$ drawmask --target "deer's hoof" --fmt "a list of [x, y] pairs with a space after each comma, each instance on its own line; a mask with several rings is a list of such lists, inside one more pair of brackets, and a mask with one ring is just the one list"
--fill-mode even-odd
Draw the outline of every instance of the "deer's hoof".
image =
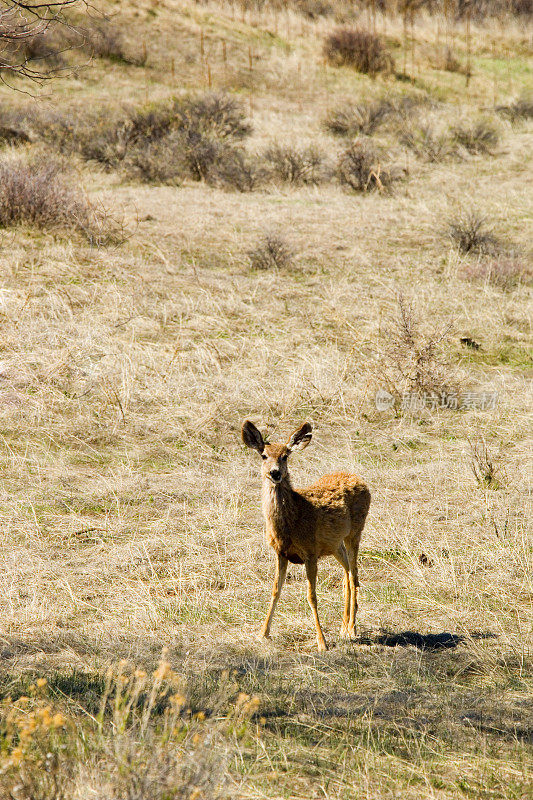
[[342, 627], [340, 631], [340, 637], [341, 639], [350, 640], [355, 640], [356, 636], [356, 632], [355, 628], [349, 630], [343, 627]]

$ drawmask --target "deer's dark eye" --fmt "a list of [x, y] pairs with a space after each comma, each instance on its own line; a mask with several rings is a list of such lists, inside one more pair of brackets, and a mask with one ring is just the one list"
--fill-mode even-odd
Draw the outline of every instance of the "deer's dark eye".
[[263, 460], [266, 460], [267, 458], [268, 457], [264, 454], [261, 455], [261, 456]]

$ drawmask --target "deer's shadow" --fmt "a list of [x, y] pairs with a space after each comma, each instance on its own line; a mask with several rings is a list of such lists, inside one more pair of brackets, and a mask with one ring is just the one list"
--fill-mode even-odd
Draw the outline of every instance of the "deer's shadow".
[[372, 645], [381, 645], [391, 647], [405, 647], [409, 646], [426, 651], [434, 651], [446, 649], [454, 649], [469, 639], [491, 639], [496, 637], [494, 633], [478, 632], [466, 636], [447, 632], [423, 634], [415, 631], [405, 631], [397, 633], [383, 632], [376, 634], [363, 634], [356, 640], [355, 644]]

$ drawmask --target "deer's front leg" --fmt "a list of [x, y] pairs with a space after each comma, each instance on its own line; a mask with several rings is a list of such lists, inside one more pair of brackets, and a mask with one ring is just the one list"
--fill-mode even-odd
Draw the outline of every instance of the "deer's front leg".
[[326, 651], [327, 648], [319, 620], [317, 607], [316, 588], [317, 564], [316, 558], [306, 562], [305, 566], [308, 584], [307, 598], [313, 614], [317, 636], [317, 645], [319, 651]]
[[268, 639], [270, 635], [270, 627], [274, 612], [281, 593], [282, 588], [285, 580], [288, 565], [288, 561], [283, 555], [278, 555], [277, 558], [276, 571], [269, 610], [266, 618], [261, 630], [261, 636]]

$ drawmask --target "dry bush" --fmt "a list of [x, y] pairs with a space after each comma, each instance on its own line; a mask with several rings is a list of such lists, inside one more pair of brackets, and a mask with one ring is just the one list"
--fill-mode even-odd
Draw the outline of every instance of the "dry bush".
[[252, 131], [252, 127], [246, 116], [245, 110], [241, 101], [223, 93], [209, 92], [196, 98], [175, 101], [173, 108], [180, 129], [192, 128], [221, 140], [232, 141], [245, 139]]
[[418, 157], [422, 158], [431, 163], [436, 163], [444, 160], [454, 153], [454, 148], [449, 136], [443, 132], [439, 132], [429, 123], [425, 124], [413, 125], [411, 124], [402, 128], [399, 135], [400, 142], [414, 152]]
[[380, 381], [384, 381], [397, 400], [401, 398], [407, 393], [422, 395], [441, 396], [453, 392], [453, 375], [442, 353], [442, 344], [449, 337], [451, 330], [451, 323], [438, 330], [434, 330], [429, 333], [424, 331], [422, 322], [415, 312], [412, 304], [405, 299], [402, 294], [398, 296], [396, 314], [389, 324], [384, 327], [378, 364]]
[[503, 255], [489, 259], [485, 259], [472, 263], [465, 264], [462, 269], [462, 276], [469, 280], [487, 282], [508, 291], [520, 284], [531, 284], [533, 280], [533, 267], [521, 257]]
[[261, 238], [254, 248], [248, 253], [252, 268], [258, 270], [283, 269], [289, 269], [293, 266], [294, 251], [287, 239], [279, 233], [273, 232], [267, 232]]
[[377, 151], [367, 143], [360, 141], [355, 141], [340, 154], [337, 163], [337, 177], [342, 186], [346, 186], [354, 191], [363, 192], [377, 189], [382, 191], [390, 187], [394, 181], [399, 180], [404, 174], [397, 167], [383, 166], [382, 159]]
[[522, 16], [531, 17], [533, 14], [533, 0], [457, 0], [455, 15], [458, 20], [463, 20], [469, 14], [471, 18], [481, 22], [490, 17], [503, 18], [508, 15], [511, 16]]
[[310, 184], [319, 184], [327, 178], [329, 173], [324, 155], [317, 147], [312, 145], [302, 148], [274, 143], [267, 148], [262, 155], [262, 159], [266, 167], [266, 171], [270, 178], [295, 185]]
[[476, 480], [479, 485], [487, 488], [496, 489], [501, 488], [500, 480], [496, 477], [498, 472], [501, 476], [501, 470], [495, 457], [490, 454], [486, 442], [484, 438], [474, 442], [468, 440], [470, 447], [470, 465]]
[[473, 208], [472, 210], [462, 211], [449, 221], [448, 226], [448, 235], [451, 240], [463, 254], [474, 253], [486, 254], [498, 250], [498, 241], [493, 231], [492, 227], [488, 227], [488, 219]]
[[68, 155], [76, 153], [86, 160], [94, 160], [110, 168], [115, 167], [125, 158], [129, 132], [128, 122], [124, 115], [109, 107], [102, 107], [95, 110], [83, 111], [75, 106], [65, 111], [53, 108], [31, 106], [10, 116], [12, 125], [34, 139], [40, 139], [61, 153]]
[[169, 135], [159, 140], [151, 141], [146, 141], [142, 147], [135, 147], [129, 148], [126, 156], [121, 164], [121, 169], [128, 178], [146, 183], [173, 185], [180, 185], [187, 174], [188, 168], [186, 157], [182, 144], [182, 138], [178, 135]]
[[101, 244], [122, 240], [125, 235], [122, 223], [112, 218], [105, 210], [93, 207], [76, 184], [67, 162], [45, 153], [29, 159], [20, 156], [4, 158], [0, 161], [0, 227], [7, 227], [24, 224], [44, 229], [55, 228], [77, 229], [84, 233], [92, 244]]
[[3, 119], [1, 124], [0, 122], [0, 145], [6, 145], [15, 146], [21, 144], [25, 144], [31, 141], [30, 136], [23, 130], [9, 123]]
[[378, 100], [377, 101], [355, 104], [347, 104], [332, 111], [325, 122], [326, 128], [334, 134], [343, 136], [354, 137], [359, 134], [370, 136], [394, 113], [394, 108], [389, 100]]
[[435, 60], [433, 64], [434, 68], [437, 69], [454, 73], [458, 73], [465, 74], [465, 68], [452, 52], [451, 48], [447, 46], [442, 54], [439, 55]]
[[196, 98], [189, 98], [148, 105], [144, 108], [120, 112], [113, 108], [103, 108], [93, 111], [81, 113], [76, 109], [64, 112], [53, 109], [31, 109], [25, 114], [19, 114], [16, 123], [20, 129], [40, 138], [61, 152], [67, 154], [76, 153], [86, 160], [94, 160], [111, 169], [121, 169], [129, 177], [152, 183], [179, 183], [186, 178], [214, 182], [222, 180], [225, 184], [243, 187], [256, 182], [256, 177], [249, 161], [235, 151], [235, 145], [251, 132], [241, 103], [224, 95], [210, 93]]
[[8, 698], [0, 703], [0, 731], [3, 743], [0, 776], [0, 796], [38, 800], [62, 800], [88, 794], [113, 800], [186, 800], [207, 798], [214, 800], [229, 797], [228, 762], [236, 742], [246, 734], [249, 723], [258, 708], [258, 698], [241, 693], [234, 701], [235, 686], [223, 677], [214, 691], [193, 714], [184, 678], [173, 671], [164, 654], [156, 670], [150, 675], [123, 662], [108, 671], [98, 714], [89, 713], [81, 720], [73, 718], [71, 709], [58, 706], [57, 700], [47, 692], [47, 681], [42, 678], [30, 686], [29, 693], [14, 700]]
[[4, 158], [0, 163], [0, 226], [5, 227], [25, 223], [43, 228], [58, 226], [75, 228], [87, 225], [90, 217], [90, 205], [66, 174], [67, 171], [65, 161], [48, 155], [41, 155], [30, 160], [21, 157], [13, 158]]
[[333, 15], [335, 11], [335, 4], [329, 0], [294, 0], [295, 9], [307, 17], [313, 20], [323, 17]]
[[451, 132], [451, 139], [458, 145], [472, 154], [492, 154], [494, 150], [500, 142], [500, 133], [498, 129], [492, 121], [488, 119], [481, 119], [471, 122], [459, 123], [452, 127]]
[[495, 110], [501, 115], [505, 117], [514, 123], [524, 120], [533, 118], [533, 95], [524, 95], [511, 103], [506, 105], [498, 105]]
[[394, 63], [392, 57], [386, 48], [381, 37], [361, 28], [339, 27], [327, 36], [324, 45], [324, 54], [331, 63], [340, 66], [350, 66], [362, 73], [373, 75], [379, 72], [392, 71], [394, 67]]
[[91, 57], [106, 58], [115, 62], [140, 65], [142, 61], [140, 54], [133, 54], [120, 27], [105, 19], [98, 21], [92, 20], [90, 24], [79, 31], [82, 37], [81, 49], [87, 52]]
[[242, 192], [249, 192], [254, 190], [263, 183], [266, 177], [266, 171], [258, 159], [239, 148], [226, 146], [219, 151], [217, 159], [208, 176], [208, 182], [226, 189], [232, 189]]

